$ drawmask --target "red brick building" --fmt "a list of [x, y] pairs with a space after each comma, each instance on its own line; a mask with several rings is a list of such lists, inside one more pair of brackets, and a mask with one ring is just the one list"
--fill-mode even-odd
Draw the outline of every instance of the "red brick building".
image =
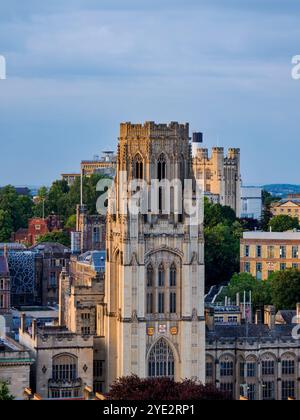
[[37, 243], [40, 238], [48, 233], [61, 230], [62, 226], [59, 218], [54, 215], [49, 215], [46, 219], [40, 218], [35, 218], [29, 219], [28, 224], [28, 229], [20, 229], [12, 235], [12, 241], [15, 242], [24, 244], [32, 246], [37, 244]]

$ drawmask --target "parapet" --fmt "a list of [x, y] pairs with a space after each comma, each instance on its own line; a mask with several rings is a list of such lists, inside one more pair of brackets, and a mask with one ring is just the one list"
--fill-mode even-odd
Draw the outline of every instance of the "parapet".
[[180, 137], [189, 137], [189, 123], [182, 124], [175, 122], [171, 122], [168, 124], [158, 124], [152, 121], [148, 121], [143, 124], [132, 124], [131, 122], [121, 123], [120, 126], [120, 139], [142, 137], [146, 138], [149, 137], [167, 137], [171, 136]]

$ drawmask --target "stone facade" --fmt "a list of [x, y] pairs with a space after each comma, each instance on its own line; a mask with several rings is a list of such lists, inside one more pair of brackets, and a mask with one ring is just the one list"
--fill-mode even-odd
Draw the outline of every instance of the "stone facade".
[[46, 243], [41, 243], [31, 248], [31, 251], [35, 252], [42, 257], [42, 306], [57, 305], [59, 302], [59, 281], [60, 275], [63, 269], [68, 267], [70, 259], [71, 251], [66, 247], [60, 244], [56, 243], [48, 243], [44, 242]]
[[85, 205], [77, 205], [76, 224], [76, 230], [80, 235], [80, 253], [84, 253], [88, 251], [98, 251], [105, 250], [106, 232], [106, 220], [105, 216], [97, 215], [88, 215], [87, 209]]
[[[299, 383], [300, 369], [300, 349], [299, 340], [292, 336], [294, 327], [299, 333], [299, 326], [293, 322], [293, 316], [286, 318], [284, 313], [289, 311], [281, 311], [275, 317], [275, 308], [266, 306], [264, 320], [261, 314], [256, 314], [256, 323], [241, 323], [241, 317], [234, 322], [229, 322], [225, 320], [221, 323], [216, 321], [215, 313], [210, 309], [207, 313], [206, 356], [206, 382], [211, 383], [223, 390], [231, 393], [234, 399], [240, 399], [241, 395], [251, 400], [275, 400], [300, 399]], [[300, 314], [300, 307], [297, 312]], [[226, 313], [226, 307], [223, 312]]]
[[0, 338], [0, 381], [5, 381], [8, 385], [10, 394], [14, 396], [17, 399], [23, 399], [24, 388], [29, 387], [30, 373], [30, 367], [33, 362], [29, 353], [24, 347], [10, 338]]
[[241, 191], [240, 155], [240, 149], [230, 148], [226, 157], [224, 154], [224, 148], [220, 147], [213, 147], [211, 156], [210, 156], [207, 148], [198, 147], [195, 151], [193, 158], [193, 165], [195, 176], [201, 184], [204, 192], [219, 196], [219, 204], [231, 207], [236, 213], [237, 217], [240, 217]]
[[[115, 182], [115, 193], [110, 194], [107, 221], [107, 254], [105, 288], [105, 342], [107, 353], [107, 364], [106, 387], [120, 376], [135, 374], [141, 377], [166, 375], [177, 379], [194, 377], [204, 382], [205, 378], [204, 360], [205, 355], [204, 294], [204, 254], [202, 225], [192, 226], [186, 216], [172, 211], [172, 203], [170, 214], [162, 213], [163, 199], [158, 197], [159, 214], [124, 214], [122, 207], [125, 199], [131, 199], [131, 194], [126, 192], [124, 196], [119, 197], [118, 189], [123, 181], [126, 185], [132, 180], [144, 180], [149, 186], [152, 180], [194, 179], [193, 175], [189, 133], [189, 126], [172, 123], [168, 125], [148, 122], [143, 125], [127, 123], [121, 124], [117, 161], [117, 172]], [[125, 179], [121, 180], [121, 172], [126, 172]], [[174, 198], [174, 207], [179, 204]]]
[[76, 334], [63, 327], [53, 327], [37, 328], [36, 321], [33, 321], [32, 326], [29, 330], [25, 330], [25, 320], [24, 318], [19, 333], [19, 342], [28, 349], [34, 362], [32, 372], [31, 388], [43, 398], [41, 399], [82, 398], [85, 386], [93, 387], [93, 338], [89, 335], [82, 335]]

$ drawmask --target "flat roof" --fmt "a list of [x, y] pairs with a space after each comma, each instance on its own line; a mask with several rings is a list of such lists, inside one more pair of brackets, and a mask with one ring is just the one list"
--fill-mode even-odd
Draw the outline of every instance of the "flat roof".
[[253, 231], [251, 232], [244, 232], [243, 235], [243, 239], [247, 239], [270, 240], [299, 240], [300, 242], [300, 231], [294, 232], [295, 231], [281, 232], [269, 232]]

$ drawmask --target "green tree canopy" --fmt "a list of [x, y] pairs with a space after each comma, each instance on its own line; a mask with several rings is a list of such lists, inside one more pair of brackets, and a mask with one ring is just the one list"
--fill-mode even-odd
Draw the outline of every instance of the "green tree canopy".
[[39, 238], [38, 243], [45, 242], [54, 242], [59, 243], [67, 247], [70, 247], [71, 244], [70, 235], [68, 232], [56, 231], [57, 232], [52, 232], [44, 235]]
[[233, 302], [236, 298], [238, 292], [242, 299], [244, 292], [245, 290], [248, 294], [251, 290], [252, 296], [253, 307], [260, 307], [264, 305], [272, 304], [271, 287], [270, 281], [264, 281], [258, 280], [249, 273], [235, 273], [231, 279], [227, 287], [225, 288], [220, 297], [220, 299], [224, 300], [224, 296], [228, 296]]
[[[28, 219], [33, 216], [33, 210], [34, 204], [31, 197], [26, 196], [22, 195], [18, 195], [14, 187], [8, 185], [0, 190], [0, 209], [5, 213], [2, 213], [2, 218], [4, 225], [0, 223], [0, 230], [4, 229], [7, 233], [6, 236], [8, 241], [13, 231], [16, 231], [20, 228], [26, 228], [28, 225]], [[8, 234], [8, 229], [10, 229], [10, 233]]]
[[228, 225], [232, 224], [236, 221], [236, 217], [235, 212], [231, 208], [227, 206], [223, 206], [219, 204], [215, 204], [211, 202], [205, 197], [204, 204], [204, 226], [208, 227], [212, 227], [217, 225], [221, 223]]
[[270, 228], [275, 232], [284, 232], [289, 230], [298, 229], [299, 229], [299, 223], [298, 218], [294, 218], [289, 216], [290, 215], [280, 215], [272, 218], [269, 223], [269, 228]]
[[215, 284], [218, 284], [229, 281], [233, 274], [239, 270], [239, 238], [235, 235], [232, 227], [221, 223], [214, 226], [204, 228], [205, 240], [205, 259], [206, 281], [206, 286], [208, 287]]
[[300, 302], [300, 271], [295, 269], [287, 269], [289, 270], [275, 272], [270, 276], [271, 288], [271, 292], [272, 302], [274, 306], [278, 309], [295, 309], [297, 303]]
[[75, 229], [76, 227], [76, 221], [77, 217], [75, 213], [74, 215], [69, 216], [66, 222], [65, 227], [67, 229]]
[[2, 209], [0, 209], [0, 242], [6, 242], [10, 240], [12, 232], [13, 232], [13, 223], [12, 218], [9, 213], [9, 212]]
[[8, 386], [6, 382], [0, 381], [0, 401], [9, 400], [14, 400], [14, 397], [10, 394]]

